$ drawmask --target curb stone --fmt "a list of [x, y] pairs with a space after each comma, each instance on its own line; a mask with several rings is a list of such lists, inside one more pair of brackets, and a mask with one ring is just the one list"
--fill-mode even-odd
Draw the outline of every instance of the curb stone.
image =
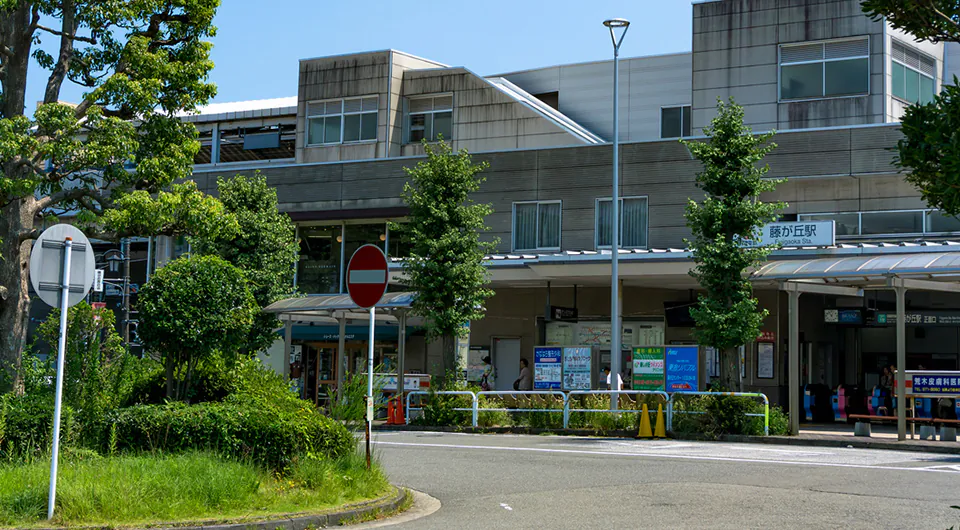
[[[668, 438], [691, 441], [745, 443], [816, 447], [850, 448], [960, 455], [960, 444], [945, 442], [921, 441], [908, 441], [904, 442], [848, 437], [767, 436], [723, 435], [718, 438], [669, 432]], [[603, 432], [581, 429], [549, 429], [521, 427], [434, 427], [406, 425], [402, 426], [385, 426], [377, 428], [375, 432], [407, 432], [412, 431], [449, 432], [479, 434], [522, 434], [533, 435], [550, 434], [554, 435], [614, 438], [635, 438], [637, 433], [633, 431], [620, 430]]]
[[[348, 523], [354, 520], [395, 512], [403, 505], [410, 493], [404, 488], [394, 487], [394, 491], [380, 498], [351, 505], [349, 509], [336, 512], [290, 517], [239, 523], [205, 524], [191, 526], [191, 522], [169, 523], [159, 523], [150, 527], [136, 528], [130, 530], [154, 530], [166, 528], [174, 528], [181, 530], [304, 530], [337, 526]], [[76, 527], [90, 530], [104, 527], [88, 527]], [[62, 528], [48, 528], [39, 530], [62, 530]]]

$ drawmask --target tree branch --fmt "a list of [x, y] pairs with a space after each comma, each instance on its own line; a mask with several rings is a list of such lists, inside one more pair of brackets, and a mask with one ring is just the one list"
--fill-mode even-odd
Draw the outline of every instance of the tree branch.
[[35, 216], [50, 206], [67, 201], [77, 201], [83, 198], [91, 199], [98, 202], [103, 208], [104, 199], [94, 190], [87, 188], [73, 188], [63, 190], [57, 193], [45, 196], [36, 201], [32, 208], [31, 214]]
[[[77, 31], [76, 15], [76, 8], [74, 0], [64, 0], [62, 11], [62, 24], [63, 32], [59, 32], [61, 39], [58, 60], [48, 79], [44, 97], [44, 103], [53, 103], [57, 101], [63, 81], [69, 70], [70, 62], [74, 52], [74, 40], [84, 40], [69, 36]], [[95, 40], [91, 39], [90, 43], [95, 44]]]
[[33, 28], [45, 31], [54, 35], [59, 36], [72, 41], [80, 41], [95, 45], [97, 43], [96, 38], [79, 36], [72, 32], [59, 31], [42, 25], [36, 24]]

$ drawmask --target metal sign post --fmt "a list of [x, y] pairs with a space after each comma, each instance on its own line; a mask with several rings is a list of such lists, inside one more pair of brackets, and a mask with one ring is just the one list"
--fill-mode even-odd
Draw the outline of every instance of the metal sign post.
[[[60, 318], [54, 416], [47, 518], [52, 519], [54, 514], [58, 463], [64, 367], [66, 352], [68, 311], [70, 307], [82, 301], [89, 291], [94, 281], [94, 256], [89, 242], [83, 233], [74, 226], [62, 224], [47, 229], [38, 239], [33, 246], [30, 263], [30, 276], [32, 285], [43, 302], [60, 309]], [[82, 253], [81, 259], [72, 260], [73, 252]], [[80, 283], [70, 284], [78, 279]]]
[[351, 258], [347, 268], [347, 289], [352, 301], [360, 307], [369, 310], [368, 364], [368, 388], [366, 400], [366, 457], [368, 469], [371, 465], [371, 452], [370, 445], [374, 406], [373, 385], [374, 366], [375, 313], [375, 305], [379, 303], [386, 291], [388, 280], [386, 256], [378, 246], [367, 244], [357, 249]]

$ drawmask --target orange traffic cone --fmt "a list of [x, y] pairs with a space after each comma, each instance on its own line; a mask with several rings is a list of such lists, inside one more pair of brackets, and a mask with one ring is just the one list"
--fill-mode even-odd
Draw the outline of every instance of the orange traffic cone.
[[402, 396], [397, 396], [397, 404], [395, 408], [395, 425], [406, 425], [404, 411], [403, 400]]
[[395, 416], [395, 406], [394, 401], [392, 398], [388, 400], [387, 407], [387, 420], [386, 425], [396, 425]]

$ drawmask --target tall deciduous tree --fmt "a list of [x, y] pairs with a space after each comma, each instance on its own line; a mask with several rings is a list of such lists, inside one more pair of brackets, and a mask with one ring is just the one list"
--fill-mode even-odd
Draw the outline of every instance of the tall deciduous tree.
[[[279, 211], [276, 190], [268, 185], [265, 177], [258, 174], [253, 177], [237, 176], [231, 179], [218, 179], [219, 198], [226, 212], [236, 217], [239, 232], [235, 235], [221, 230], [216, 238], [197, 238], [195, 248], [198, 254], [216, 254], [244, 271], [257, 304], [261, 308], [281, 299], [292, 295], [294, 271], [299, 255], [295, 226], [289, 216]], [[277, 338], [275, 330], [280, 324], [275, 315], [260, 312], [256, 317], [245, 348], [246, 352], [256, 352], [268, 348]]]
[[185, 400], [189, 398], [191, 379], [197, 365], [217, 354], [225, 360], [232, 360], [246, 344], [255, 315], [259, 310], [242, 271], [217, 256], [180, 257], [158, 270], [139, 293], [138, 306], [141, 323], [138, 327], [139, 336], [147, 349], [161, 356], [166, 370], [167, 394], [168, 399]]
[[[898, 142], [898, 155], [893, 163], [907, 172], [905, 179], [920, 190], [925, 201], [932, 207], [940, 209], [953, 216], [960, 216], [960, 137], [955, 133], [960, 127], [960, 88], [955, 77], [951, 84], [944, 80], [943, 90], [931, 103], [910, 105], [903, 115], [901, 128], [904, 138]], [[919, 40], [930, 40], [936, 42], [960, 42], [960, 3], [956, 0], [867, 0], [862, 3], [863, 11], [875, 19], [887, 21], [894, 27], [912, 35]]]
[[484, 220], [492, 211], [491, 205], [475, 203], [469, 195], [478, 190], [484, 179], [479, 174], [487, 167], [486, 163], [474, 164], [466, 151], [454, 152], [448, 144], [442, 142], [435, 145], [425, 144], [427, 158], [412, 169], [404, 168], [410, 179], [404, 186], [403, 197], [410, 209], [409, 224], [402, 228], [412, 244], [409, 258], [403, 262], [407, 285], [417, 292], [413, 310], [425, 318], [428, 338], [442, 338], [444, 370], [461, 374], [466, 366], [457, 366], [456, 339], [466, 332], [464, 324], [484, 317], [485, 301], [494, 294], [486, 285], [486, 271], [483, 263], [485, 255], [496, 249], [498, 241], [481, 241], [481, 234], [488, 230]]
[[[26, 333], [29, 307], [27, 268], [32, 239], [37, 236], [39, 221], [47, 215], [76, 210], [82, 220], [92, 220], [115, 206], [115, 200], [136, 189], [156, 192], [190, 173], [194, 155], [199, 148], [194, 126], [181, 122], [175, 115], [207, 102], [216, 88], [206, 80], [213, 65], [209, 58], [211, 44], [204, 40], [215, 33], [212, 21], [220, 0], [0, 0], [0, 237], [0, 359], [16, 382]], [[37, 64], [47, 78], [42, 103], [30, 117], [26, 109], [28, 78], [37, 78], [30, 65]], [[77, 104], [59, 103], [64, 84], [82, 86], [86, 92]]]
[[730, 390], [739, 386], [739, 356], [735, 348], [754, 342], [759, 335], [762, 323], [768, 312], [760, 309], [746, 274], [764, 260], [771, 249], [745, 244], [758, 239], [763, 225], [776, 219], [784, 203], [765, 203], [759, 200], [760, 194], [774, 190], [779, 181], [763, 178], [769, 169], [762, 161], [777, 145], [769, 142], [774, 133], [755, 136], [743, 122], [743, 110], [732, 101], [728, 104], [718, 101], [718, 115], [704, 131], [709, 141], [682, 141], [704, 166], [696, 178], [697, 185], [707, 196], [700, 202], [689, 200], [686, 211], [687, 224], [692, 230], [693, 240], [688, 241], [696, 266], [691, 273], [699, 282], [704, 291], [691, 313], [696, 322], [695, 335], [701, 344], [717, 348], [721, 353], [721, 384]]

